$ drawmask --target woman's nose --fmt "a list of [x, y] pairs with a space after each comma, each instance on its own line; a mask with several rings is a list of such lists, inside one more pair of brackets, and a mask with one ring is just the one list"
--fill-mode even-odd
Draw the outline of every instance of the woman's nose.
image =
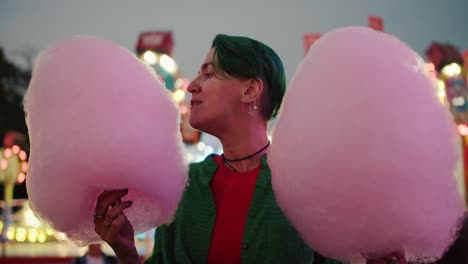
[[197, 78], [196, 78], [190, 82], [187, 88], [187, 91], [192, 94], [198, 92], [199, 92], [200, 88], [200, 86], [197, 80]]

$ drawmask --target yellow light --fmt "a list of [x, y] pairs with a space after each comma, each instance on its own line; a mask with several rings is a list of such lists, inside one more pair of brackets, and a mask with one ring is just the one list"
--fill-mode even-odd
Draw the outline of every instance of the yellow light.
[[52, 228], [48, 227], [45, 229], [46, 234], [50, 236], [53, 235], [54, 231]]
[[3, 221], [0, 220], [0, 230], [4, 229], [3, 228]]
[[179, 103], [184, 100], [185, 96], [185, 92], [183, 90], [179, 89], [177, 90], [173, 93], [173, 99], [177, 102]]
[[24, 242], [26, 240], [26, 236], [27, 232], [25, 228], [20, 227], [18, 228], [17, 228], [15, 237], [18, 242]]
[[25, 161], [27, 157], [27, 153], [25, 151], [21, 150], [19, 153], [19, 158], [20, 156], [21, 161]]
[[23, 161], [21, 164], [21, 171], [25, 173], [27, 172], [28, 168], [28, 162]]
[[37, 242], [44, 243], [46, 241], [47, 235], [43, 232], [45, 231], [40, 230], [42, 231], [39, 231], [37, 240], [39, 241]]
[[6, 169], [8, 166], [8, 161], [6, 159], [2, 159], [1, 161], [0, 159], [0, 167], [2, 170], [6, 170]]
[[10, 148], [6, 148], [8, 149], [5, 149], [4, 153], [4, 157], [8, 159], [11, 155], [12, 154], [12, 150]]
[[36, 242], [36, 241], [38, 237], [38, 233], [37, 229], [33, 229], [35, 228], [31, 229], [30, 229], [27, 236], [28, 241], [32, 243]]
[[30, 209], [28, 208], [29, 209], [25, 210], [23, 215], [24, 217], [25, 224], [28, 226], [38, 228], [41, 226], [41, 223]]
[[174, 87], [177, 89], [182, 89], [186, 91], [187, 90], [187, 86], [188, 86], [190, 82], [187, 79], [183, 78], [177, 78], [174, 84]]
[[440, 79], [437, 83], [437, 88], [440, 89], [444, 89], [445, 91], [445, 83], [441, 80]]
[[441, 80], [440, 79], [437, 83], [437, 95], [439, 99], [440, 102], [443, 103], [445, 102], [446, 94], [445, 89], [445, 85], [443, 81]]
[[146, 51], [143, 55], [143, 57], [144, 61], [145, 61], [150, 64], [156, 64], [158, 59], [157, 54], [151, 51]]
[[25, 181], [26, 177], [25, 173], [22, 172], [18, 174], [17, 178], [17, 182], [21, 184], [22, 183]]
[[460, 74], [461, 72], [461, 67], [459, 64], [455, 63], [451, 63], [451, 64], [445, 66], [441, 71], [444, 76], [449, 77], [449, 78]]
[[175, 82], [174, 83], [174, 88], [179, 89], [180, 87], [181, 89], [184, 83], [184, 79], [182, 78], [177, 78]]
[[163, 54], [160, 58], [160, 64], [168, 73], [173, 74], [177, 72], [177, 66], [175, 62], [172, 58], [165, 54]]
[[9, 226], [11, 227], [8, 227], [7, 233], [7, 237], [9, 240], [13, 240], [15, 236], [15, 227]]
[[62, 232], [57, 232], [55, 237], [56, 237], [57, 240], [61, 241], [65, 241], [67, 238], [66, 234]]
[[16, 145], [15, 144], [12, 148], [12, 152], [15, 154], [19, 154], [20, 150], [20, 147]]
[[439, 102], [444, 103], [445, 101], [446, 94], [444, 90], [438, 90], [437, 95], [439, 99]]

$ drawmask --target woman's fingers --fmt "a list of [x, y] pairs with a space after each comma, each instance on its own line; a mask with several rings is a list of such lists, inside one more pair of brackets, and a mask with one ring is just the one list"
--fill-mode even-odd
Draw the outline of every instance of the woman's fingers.
[[95, 209], [95, 221], [100, 219], [104, 219], [105, 216], [109, 208], [116, 204], [119, 201], [126, 195], [128, 194], [128, 189], [123, 189], [125, 190], [119, 190], [105, 191], [98, 197]]
[[[106, 216], [103, 221], [95, 222], [95, 232], [100, 235], [101, 239], [102, 239], [110, 244], [112, 244], [120, 239], [120, 236], [125, 236], [129, 231], [124, 229], [128, 229], [133, 230], [125, 215], [123, 212], [124, 209], [128, 208], [132, 205], [132, 201], [126, 201], [124, 202], [117, 202], [106, 214]], [[124, 227], [125, 223], [126, 224], [130, 225], [130, 227]], [[131, 235], [133, 238], [133, 233]]]
[[110, 231], [114, 233], [119, 232], [122, 228], [126, 221], [127, 220], [125, 215], [124, 214], [120, 214], [117, 218], [114, 219], [110, 228], [111, 229]]
[[110, 225], [112, 225], [116, 218], [123, 214], [123, 210], [132, 206], [132, 201], [125, 201], [123, 202], [116, 202], [114, 206], [110, 208], [107, 212], [103, 222], [106, 228], [110, 228]]

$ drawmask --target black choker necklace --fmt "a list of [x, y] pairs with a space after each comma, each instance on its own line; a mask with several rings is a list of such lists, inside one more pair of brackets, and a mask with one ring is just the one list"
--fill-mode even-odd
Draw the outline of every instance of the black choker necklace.
[[249, 159], [255, 156], [263, 151], [270, 145], [270, 141], [268, 141], [268, 143], [262, 148], [256, 152], [252, 154], [242, 158], [234, 159], [230, 160], [230, 159], [225, 158], [224, 153], [222, 156], [224, 162], [235, 162]]
[[223, 157], [223, 161], [225, 165], [226, 166], [231, 170], [235, 172], [240, 172], [237, 170], [227, 162], [224, 158], [224, 156], [221, 157]]

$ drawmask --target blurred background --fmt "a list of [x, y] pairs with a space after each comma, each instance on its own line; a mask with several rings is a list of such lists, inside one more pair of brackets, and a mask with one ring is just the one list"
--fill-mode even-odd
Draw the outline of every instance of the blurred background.
[[[74, 245], [62, 234], [36, 218], [29, 208], [25, 183], [27, 176], [29, 142], [21, 101], [28, 86], [36, 56], [51, 44], [74, 35], [92, 35], [107, 39], [128, 49], [153, 67], [159, 74], [179, 104], [182, 116], [181, 132], [184, 140], [187, 161], [199, 161], [211, 152], [220, 153], [222, 149], [217, 139], [192, 129], [188, 124], [190, 95], [185, 91], [188, 83], [196, 74], [214, 36], [218, 33], [248, 36], [259, 40], [272, 47], [282, 57], [289, 81], [309, 48], [321, 35], [334, 28], [346, 26], [366, 26], [395, 35], [409, 45], [425, 59], [428, 67], [437, 79], [437, 96], [451, 111], [458, 126], [460, 162], [456, 172], [460, 193], [466, 198], [466, 176], [468, 169], [468, 89], [467, 83], [468, 63], [468, 0], [462, 0], [353, 0], [298, 0], [294, 1], [266, 0], [250, 1], [246, 0], [226, 1], [203, 0], [195, 1], [174, 0], [170, 1], [151, 0], [129, 1], [120, 0], [82, 1], [62, 0], [0, 0], [0, 204], [2, 216], [0, 223], [1, 263], [68, 263], [71, 258], [83, 254], [85, 250]], [[144, 257], [151, 253], [153, 230], [136, 236], [139, 253]], [[113, 253], [104, 245], [103, 250], [109, 254]]]

